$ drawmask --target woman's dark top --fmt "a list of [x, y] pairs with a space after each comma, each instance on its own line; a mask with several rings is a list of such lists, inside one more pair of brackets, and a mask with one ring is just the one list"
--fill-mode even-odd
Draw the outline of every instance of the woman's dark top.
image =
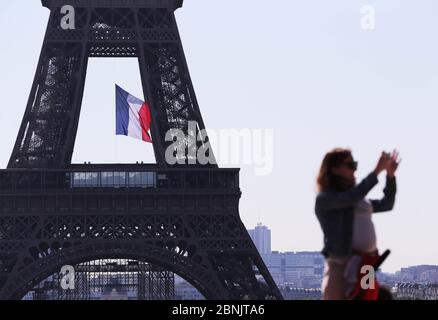
[[[321, 253], [326, 257], [330, 255], [340, 257], [345, 257], [351, 255], [352, 251], [352, 244], [354, 209], [357, 202], [365, 197], [368, 193], [378, 182], [376, 173], [372, 172], [356, 186], [346, 191], [326, 191], [318, 193], [315, 205], [315, 211], [324, 234], [324, 247]], [[373, 207], [373, 212], [378, 212], [391, 211], [394, 205], [396, 190], [396, 178], [387, 176], [383, 199], [379, 200], [371, 200]]]

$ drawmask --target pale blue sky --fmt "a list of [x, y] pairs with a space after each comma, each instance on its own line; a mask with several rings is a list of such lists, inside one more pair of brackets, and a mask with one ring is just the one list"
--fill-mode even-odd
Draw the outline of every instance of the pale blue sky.
[[[384, 265], [383, 271], [393, 271], [403, 266], [418, 264], [438, 264], [438, 210], [436, 206], [438, 173], [435, 169], [438, 155], [435, 145], [438, 128], [435, 124], [438, 118], [438, 45], [436, 39], [438, 31], [438, 3], [428, 0], [378, 0], [366, 1], [344, 0], [237, 0], [186, 0], [184, 7], [176, 13], [194, 85], [207, 128], [273, 128], [275, 136], [275, 163], [273, 175], [256, 177], [251, 166], [243, 166], [241, 174], [242, 199], [240, 209], [242, 219], [249, 229], [260, 220], [271, 228], [273, 248], [281, 251], [321, 250], [322, 235], [313, 211], [317, 170], [325, 151], [336, 146], [350, 146], [359, 162], [358, 177], [363, 177], [373, 168], [381, 149], [400, 148], [403, 160], [399, 174], [399, 191], [394, 212], [375, 216], [379, 249], [391, 248], [393, 253]], [[6, 167], [25, 107], [34, 75], [49, 12], [36, 0], [17, 0], [3, 3], [0, 15], [0, 28], [3, 32], [1, 45], [0, 76], [0, 167]], [[117, 162], [154, 161], [151, 145], [114, 135], [114, 82], [141, 98], [141, 86], [136, 60], [104, 60], [90, 60], [82, 113], [74, 156], [76, 162]], [[360, 27], [360, 9], [365, 3], [376, 7], [376, 30], [365, 33]], [[382, 182], [371, 195], [381, 196]]]

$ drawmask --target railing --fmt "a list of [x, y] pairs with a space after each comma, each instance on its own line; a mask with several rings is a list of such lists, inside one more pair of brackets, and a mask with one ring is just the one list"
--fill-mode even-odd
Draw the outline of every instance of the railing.
[[0, 193], [20, 192], [33, 190], [43, 191], [89, 189], [104, 189], [115, 188], [120, 189], [139, 188], [146, 189], [150, 188], [157, 189], [229, 189], [239, 190], [239, 169], [160, 169], [156, 167], [131, 166], [127, 167], [119, 166], [90, 166], [84, 165], [65, 170], [45, 170], [41, 169], [31, 170], [16, 169], [0, 170]]

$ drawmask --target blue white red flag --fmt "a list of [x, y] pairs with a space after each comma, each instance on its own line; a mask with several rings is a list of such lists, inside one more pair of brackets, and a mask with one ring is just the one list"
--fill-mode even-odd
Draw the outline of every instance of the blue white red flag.
[[138, 139], [152, 143], [152, 140], [149, 132], [152, 119], [149, 104], [135, 97], [116, 85], [116, 135], [123, 135]]

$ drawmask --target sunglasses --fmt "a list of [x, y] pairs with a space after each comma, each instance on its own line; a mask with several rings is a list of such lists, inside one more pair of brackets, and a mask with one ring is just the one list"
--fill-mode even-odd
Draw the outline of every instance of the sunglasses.
[[358, 167], [358, 162], [356, 161], [352, 161], [350, 162], [342, 163], [341, 165], [346, 167], [354, 171], [356, 171]]

